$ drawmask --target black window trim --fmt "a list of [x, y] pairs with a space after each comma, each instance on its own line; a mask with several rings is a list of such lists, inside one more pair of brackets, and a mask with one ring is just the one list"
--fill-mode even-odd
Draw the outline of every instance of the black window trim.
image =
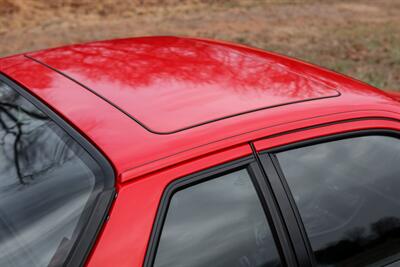
[[300, 225], [292, 204], [290, 201], [290, 197], [287, 193], [287, 189], [285, 188], [280, 175], [276, 168], [272, 159], [268, 153], [260, 153], [259, 155], [260, 163], [264, 172], [265, 172], [271, 187], [271, 194], [275, 197], [278, 204], [278, 209], [282, 217], [282, 222], [286, 228], [299, 266], [312, 266], [310, 251], [309, 253], [306, 242], [300, 228]]
[[310, 241], [308, 237], [298, 209], [285, 177], [276, 156], [277, 153], [318, 144], [346, 139], [350, 138], [368, 136], [388, 136], [400, 139], [400, 132], [391, 129], [375, 128], [364, 130], [350, 130], [346, 132], [329, 135], [305, 140], [269, 149], [264, 150], [258, 153], [263, 169], [267, 174], [268, 178], [273, 186], [272, 185], [273, 194], [277, 196], [278, 202], [282, 207], [280, 210], [284, 217], [284, 221], [289, 230], [292, 241], [295, 245], [294, 249], [296, 254], [300, 259], [299, 266], [317, 266], [315, 257], [312, 250]]
[[289, 240], [282, 225], [277, 217], [277, 209], [270, 199], [265, 199], [265, 192], [269, 192], [265, 182], [265, 178], [253, 154], [252, 155], [223, 164], [174, 180], [165, 188], [161, 199], [159, 205], [149, 241], [143, 267], [151, 267], [153, 266], [162, 230], [168, 210], [169, 205], [174, 193], [188, 187], [238, 170], [247, 169], [265, 213], [269, 225], [283, 266], [298, 266], [293, 257], [292, 247], [286, 244], [285, 239]]
[[115, 173], [113, 167], [105, 156], [91, 143], [85, 138], [74, 128], [64, 120], [58, 114], [45, 104], [39, 100], [21, 85], [17, 82], [6, 76], [0, 72], [0, 80], [18, 93], [24, 98], [45, 114], [55, 123], [61, 128], [87, 152], [99, 165], [104, 175], [104, 179], [102, 185], [103, 189], [93, 202], [93, 206], [88, 215], [88, 218], [76, 241], [63, 266], [70, 267], [83, 266], [87, 258], [108, 215], [109, 210], [115, 197]]

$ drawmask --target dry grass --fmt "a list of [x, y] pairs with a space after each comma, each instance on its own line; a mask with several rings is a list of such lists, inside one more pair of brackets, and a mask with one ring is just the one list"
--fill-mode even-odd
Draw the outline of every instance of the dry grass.
[[5, 55], [73, 43], [104, 39], [146, 35], [175, 35], [196, 36], [220, 39], [238, 42], [289, 55], [321, 65], [360, 79], [381, 88], [400, 89], [400, 0], [360, 0], [350, 1], [304, 0], [289, 1], [281, 0], [260, 1], [254, 0], [219, 1], [205, 0], [138, 0], [128, 1], [116, 0], [82, 1], [74, 0], [0, 0], [0, 55]]

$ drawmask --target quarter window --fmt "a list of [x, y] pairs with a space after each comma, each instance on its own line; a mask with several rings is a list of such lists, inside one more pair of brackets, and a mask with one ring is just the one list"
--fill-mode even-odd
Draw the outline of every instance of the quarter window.
[[397, 138], [386, 136], [363, 136], [318, 144], [278, 153], [276, 155], [291, 192], [296, 203], [317, 262], [319, 266], [383, 266], [400, 259], [400, 143]]
[[172, 196], [155, 259], [154, 266], [161, 267], [173, 266], [178, 267], [264, 267], [281, 266], [276, 246], [264, 212], [247, 170], [240, 170], [186, 188], [177, 192]]
[[19, 94], [4, 83], [0, 81], [0, 233], [0, 266], [18, 267], [27, 266], [37, 267], [48, 266], [61, 266], [65, 261], [82, 230], [86, 222], [95, 198], [102, 189], [103, 173], [101, 168], [95, 160], [45, 114], [39, 110]]

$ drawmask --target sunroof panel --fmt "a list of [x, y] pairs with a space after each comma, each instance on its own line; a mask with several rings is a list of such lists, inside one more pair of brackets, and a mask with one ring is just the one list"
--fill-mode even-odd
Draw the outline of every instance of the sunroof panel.
[[256, 53], [251, 50], [242, 49], [179, 38], [166, 37], [164, 38], [144, 38], [92, 43], [87, 45], [71, 46], [33, 54], [32, 56], [82, 83], [138, 120], [143, 126], [152, 131], [162, 133], [171, 133], [240, 114], [292, 103], [337, 96], [340, 94], [334, 89], [323, 83], [295, 73], [291, 68], [275, 61], [266, 54]]

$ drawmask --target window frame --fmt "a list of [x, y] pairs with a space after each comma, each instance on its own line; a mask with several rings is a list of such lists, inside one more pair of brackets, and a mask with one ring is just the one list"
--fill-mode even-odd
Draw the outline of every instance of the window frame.
[[254, 155], [252, 155], [236, 160], [177, 179], [168, 184], [165, 188], [158, 207], [147, 249], [143, 266], [146, 267], [152, 267], [154, 263], [162, 231], [173, 195], [177, 192], [191, 186], [207, 181], [238, 170], [246, 169], [250, 175], [251, 181], [256, 191], [259, 200], [261, 204], [273, 237], [279, 256], [283, 266], [297, 266], [292, 249], [286, 229], [284, 228], [276, 205], [261, 169]]
[[263, 150], [258, 152], [263, 170], [267, 173], [268, 178], [273, 185], [272, 190], [282, 208], [280, 210], [284, 217], [284, 221], [289, 230], [292, 241], [296, 245], [294, 249], [297, 256], [300, 260], [300, 266], [317, 266], [317, 262], [312, 249], [310, 241], [308, 237], [298, 209], [282, 169], [276, 156], [277, 153], [288, 151], [299, 148], [346, 139], [367, 136], [386, 136], [393, 137], [400, 140], [400, 132], [394, 129], [376, 128], [370, 128], [372, 129], [356, 130], [340, 133], [334, 133], [324, 136], [316, 137], [300, 141], [296, 141], [292, 143], [285, 145]]
[[111, 164], [105, 156], [89, 141], [72, 126], [69, 124], [59, 115], [48, 106], [37, 98], [21, 85], [7, 76], [0, 72], [0, 82], [2, 82], [18, 93], [22, 97], [33, 105], [39, 110], [49, 117], [49, 119], [59, 127], [79, 145], [99, 166], [104, 176], [99, 186], [99, 180], [96, 176], [95, 187], [102, 189], [97, 196], [90, 195], [90, 199], [94, 197], [91, 204], [91, 208], [87, 210], [86, 219], [84, 222], [79, 221], [79, 224], [83, 223], [76, 240], [63, 265], [67, 267], [78, 266], [84, 266], [88, 256], [92, 250], [93, 246], [102, 227], [107, 218], [111, 205], [115, 197], [115, 172]]

